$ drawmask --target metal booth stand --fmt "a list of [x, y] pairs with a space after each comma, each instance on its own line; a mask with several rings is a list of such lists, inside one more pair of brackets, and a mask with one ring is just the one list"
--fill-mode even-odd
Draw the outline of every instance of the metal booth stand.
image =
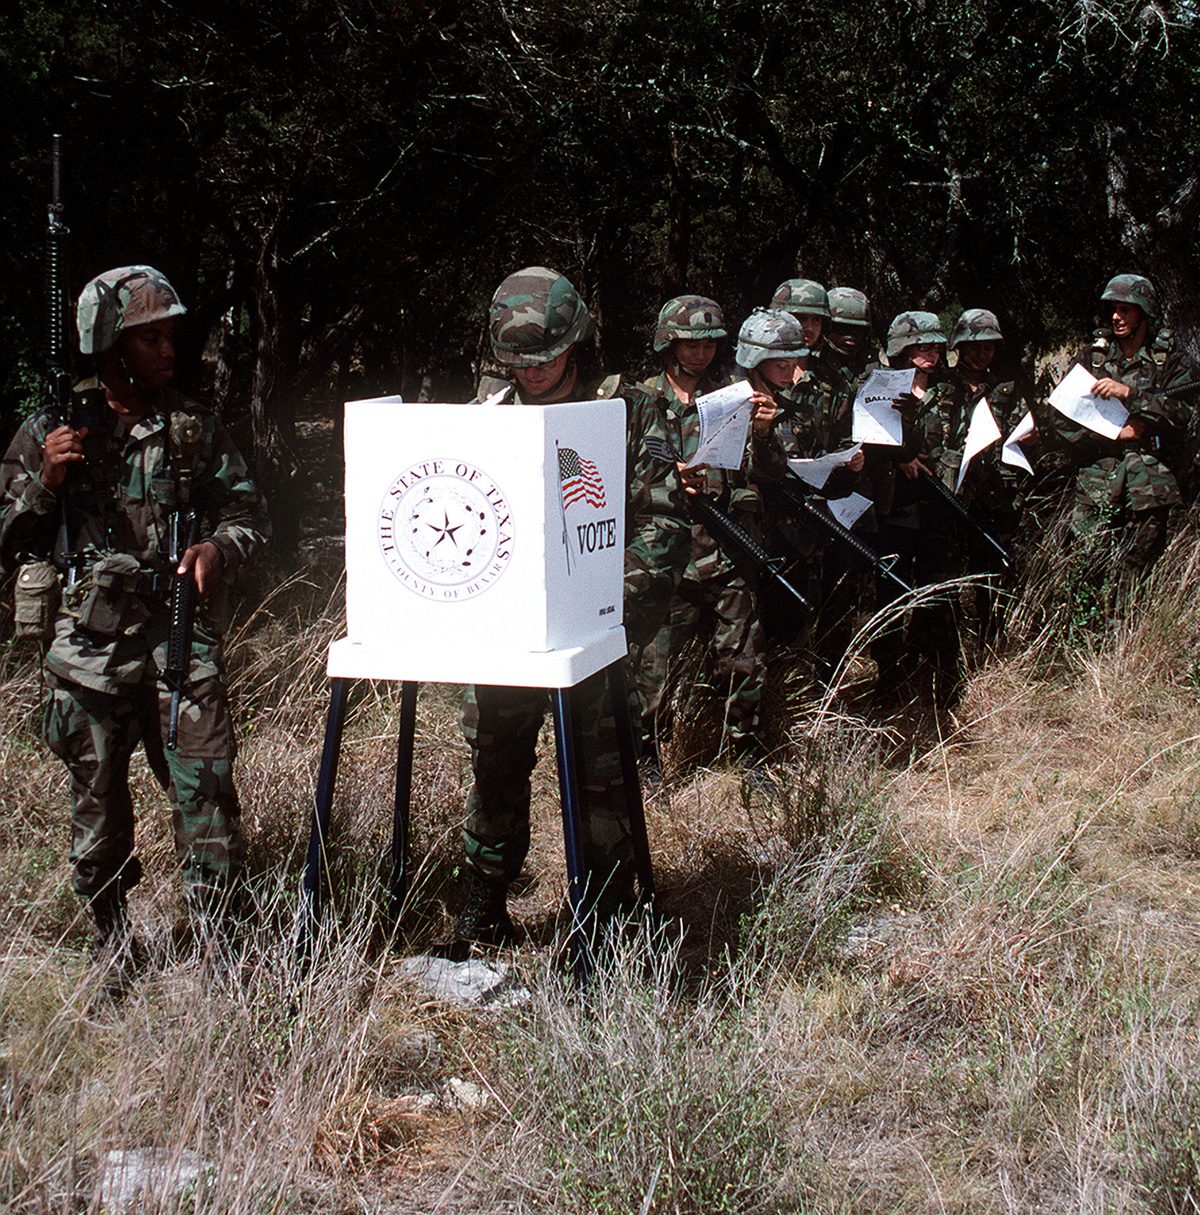
[[573, 745], [571, 688], [601, 671], [607, 671], [630, 819], [635, 867], [644, 900], [654, 894], [651, 867], [622, 662], [627, 648], [622, 622], [625, 527], [625, 405], [620, 399], [571, 402], [537, 407], [406, 403], [393, 396], [345, 404], [346, 602], [348, 635], [329, 646], [331, 696], [303, 884], [302, 956], [310, 949], [322, 902], [331, 811], [350, 682], [357, 679], [390, 680], [402, 686], [394, 807], [390, 903], [392, 922], [398, 922], [409, 887], [409, 812], [418, 682], [430, 682], [547, 689], [553, 709], [575, 959], [581, 981], [589, 974], [586, 882], [577, 760]]
[[[571, 914], [571, 944], [577, 981], [585, 985], [592, 971], [588, 947], [593, 935], [584, 904], [587, 876], [584, 860], [577, 763], [573, 739], [571, 687], [596, 669], [604, 669], [616, 725], [623, 781], [626, 792], [635, 870], [643, 904], [653, 904], [654, 883], [627, 691], [620, 658], [586, 669], [612, 647], [599, 645], [561, 655], [546, 655], [545, 659], [566, 658], [548, 665], [557, 678], [567, 678], [582, 670], [569, 686], [548, 686], [553, 716], [567, 874], [567, 896]], [[356, 674], [332, 676], [331, 693], [303, 878], [299, 953], [307, 957], [324, 906], [325, 858], [349, 689]], [[409, 861], [410, 807], [418, 682], [401, 678], [401, 706], [397, 752], [390, 869], [389, 912], [392, 925], [398, 929], [411, 880]], [[365, 664], [377, 674], [377, 659], [365, 660], [345, 639], [330, 647], [330, 670], [354, 671]]]

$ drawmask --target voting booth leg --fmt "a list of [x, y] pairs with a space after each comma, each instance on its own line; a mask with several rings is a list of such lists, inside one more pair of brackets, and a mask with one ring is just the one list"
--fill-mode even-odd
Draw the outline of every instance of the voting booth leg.
[[397, 752], [391, 866], [390, 917], [393, 931], [398, 931], [409, 886], [410, 807], [418, 684], [414, 681], [403, 681], [401, 691], [400, 725]]
[[557, 688], [550, 690], [556, 737], [556, 747], [568, 882], [567, 889], [571, 918], [571, 943], [574, 954], [576, 978], [581, 987], [590, 979], [589, 934], [592, 924], [585, 924], [583, 915], [586, 875], [584, 861], [577, 764], [574, 742], [570, 689]]
[[322, 755], [319, 771], [302, 888], [301, 920], [299, 929], [298, 952], [303, 959], [308, 956], [316, 932], [322, 904], [325, 843], [327, 839], [350, 681], [346, 679], [334, 678], [331, 684], [331, 694]]
[[637, 873], [642, 901], [653, 908], [654, 896], [654, 885], [650, 850], [636, 757], [636, 748], [623, 665], [620, 661], [611, 664], [607, 670], [609, 692], [613, 707], [623, 780], [625, 787], [635, 869]]

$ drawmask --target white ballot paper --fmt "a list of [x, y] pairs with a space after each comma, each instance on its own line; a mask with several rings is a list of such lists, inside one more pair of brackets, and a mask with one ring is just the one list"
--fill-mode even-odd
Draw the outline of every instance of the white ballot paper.
[[896, 398], [911, 391], [916, 372], [914, 368], [900, 371], [880, 370], [873, 371], [859, 390], [854, 402], [853, 411], [852, 438], [855, 442], [894, 446], [902, 445], [902, 418], [892, 403]]
[[743, 380], [695, 399], [701, 425], [698, 449], [687, 465], [690, 469], [702, 464], [715, 468], [735, 470], [741, 467], [750, 427], [752, 410], [748, 400], [754, 391], [748, 381]]
[[1074, 422], [1108, 438], [1115, 439], [1127, 421], [1129, 414], [1122, 401], [1116, 398], [1104, 399], [1091, 395], [1096, 379], [1082, 364], [1075, 364], [1049, 397], [1050, 404], [1059, 412]]
[[830, 510], [830, 514], [844, 527], [853, 527], [871, 508], [871, 499], [863, 496], [859, 493], [849, 493], [843, 498], [829, 498], [825, 503]]
[[804, 459], [800, 458], [788, 459], [788, 467], [808, 484], [818, 489], [824, 487], [830, 474], [836, 469], [845, 466], [861, 449], [861, 442], [852, 448], [815, 458]]
[[974, 410], [967, 434], [955, 492], [960, 490], [971, 461], [973, 457], [1001, 438], [1001, 433], [986, 398], [981, 398]]
[[853, 493], [845, 497], [838, 499], [828, 500], [826, 504], [830, 512], [838, 522], [847, 528], [851, 528], [872, 505], [872, 500], [858, 493]]
[[1032, 413], [1028, 412], [1017, 425], [1004, 443], [1001, 459], [1004, 463], [1021, 468], [1032, 474], [1033, 469], [1020, 446], [1021, 441], [1034, 432], [1034, 421]]

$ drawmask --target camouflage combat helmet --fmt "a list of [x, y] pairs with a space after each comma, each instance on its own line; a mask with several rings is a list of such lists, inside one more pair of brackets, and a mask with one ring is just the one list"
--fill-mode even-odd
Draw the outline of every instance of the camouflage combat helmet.
[[829, 318], [831, 314], [826, 291], [822, 285], [812, 280], [798, 278], [786, 280], [778, 286], [770, 303], [770, 308], [783, 310], [793, 314], [815, 315]]
[[886, 352], [889, 359], [911, 346], [929, 344], [946, 345], [946, 338], [936, 313], [921, 311], [912, 311], [900, 314], [894, 319], [888, 330]]
[[161, 273], [149, 266], [135, 265], [109, 270], [92, 279], [83, 289], [77, 305], [77, 323], [81, 352], [86, 354], [101, 353], [111, 348], [125, 329], [184, 314], [186, 310], [172, 286]]
[[949, 340], [949, 349], [956, 349], [960, 344], [974, 342], [1002, 342], [1003, 338], [998, 319], [991, 311], [984, 309], [967, 309], [959, 316], [952, 329]]
[[799, 321], [792, 314], [780, 310], [759, 308], [755, 310], [742, 325], [738, 338], [736, 357], [737, 366], [750, 371], [765, 360], [777, 358], [800, 358], [809, 353]]
[[676, 339], [690, 340], [723, 337], [727, 335], [722, 309], [714, 300], [697, 295], [687, 295], [672, 298], [661, 308], [654, 334], [653, 348], [656, 353], [662, 352]]
[[832, 322], [836, 324], [866, 327], [870, 326], [870, 306], [867, 296], [862, 292], [852, 288], [842, 287], [833, 287], [827, 293], [829, 313]]
[[1130, 274], [1122, 274], [1114, 277], [1107, 284], [1101, 298], [1103, 302], [1116, 303], [1128, 303], [1138, 306], [1149, 319], [1157, 316], [1157, 302], [1155, 289], [1149, 280], [1142, 276]]
[[508, 276], [496, 291], [490, 306], [490, 334], [494, 356], [500, 363], [514, 367], [529, 367], [551, 362], [577, 342], [586, 341], [594, 331], [592, 317], [575, 288], [567, 278], [546, 267], [529, 267]]

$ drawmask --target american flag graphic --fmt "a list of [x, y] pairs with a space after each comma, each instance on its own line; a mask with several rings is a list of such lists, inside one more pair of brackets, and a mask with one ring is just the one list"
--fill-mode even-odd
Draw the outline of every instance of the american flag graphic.
[[565, 508], [582, 499], [594, 508], [603, 508], [606, 504], [603, 482], [595, 464], [583, 458], [573, 449], [561, 446], [558, 450], [559, 470], [563, 504]]

